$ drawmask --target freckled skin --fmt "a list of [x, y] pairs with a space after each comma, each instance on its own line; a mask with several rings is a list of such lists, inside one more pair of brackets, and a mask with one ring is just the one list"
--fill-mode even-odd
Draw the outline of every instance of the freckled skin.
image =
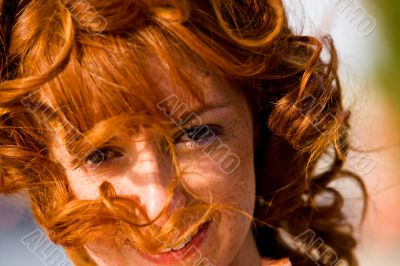
[[[205, 153], [200, 151], [178, 154], [180, 166], [188, 172], [184, 177], [191, 190], [207, 201], [211, 192], [213, 201], [240, 209], [252, 215], [254, 210], [255, 194], [255, 178], [253, 160], [253, 126], [251, 114], [243, 93], [233, 89], [214, 75], [197, 75], [202, 85], [206, 103], [229, 103], [226, 107], [209, 111], [200, 115], [201, 121], [205, 124], [218, 124], [224, 128], [224, 134], [221, 139], [240, 160], [239, 167], [231, 173], [225, 174], [216, 163], [211, 160]], [[110, 182], [115, 188], [118, 194], [139, 198], [144, 205], [150, 217], [156, 217], [166, 199], [168, 182], [164, 182], [169, 168], [157, 153], [157, 149], [147, 141], [136, 141], [132, 140], [131, 145], [141, 155], [131, 165], [122, 171], [118, 169], [111, 171], [105, 176], [95, 178], [80, 171], [71, 169], [66, 166], [67, 175], [74, 194], [79, 199], [94, 199], [98, 197], [100, 184], [104, 181]], [[226, 211], [222, 211], [219, 220], [212, 223], [205, 239], [199, 250], [202, 256], [213, 265], [220, 266], [260, 266], [260, 258], [250, 229], [251, 223], [250, 219], [240, 214]], [[120, 247], [114, 246], [106, 234], [104, 238], [87, 245], [86, 249], [99, 266], [157, 265], [142, 258], [135, 249], [126, 246]], [[65, 146], [56, 145], [53, 152], [60, 158], [66, 158]], [[185, 196], [181, 193], [174, 199], [176, 206], [184, 204]], [[164, 76], [159, 79], [167, 91], [169, 80]], [[189, 258], [180, 265], [193, 265], [197, 263]], [[146, 185], [137, 185], [137, 178], [144, 181]], [[164, 220], [160, 219], [159, 224]]]

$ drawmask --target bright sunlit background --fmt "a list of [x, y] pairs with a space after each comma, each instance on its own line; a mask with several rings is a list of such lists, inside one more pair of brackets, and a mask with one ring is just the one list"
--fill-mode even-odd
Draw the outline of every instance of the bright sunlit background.
[[[400, 205], [400, 168], [398, 163], [400, 159], [398, 105], [400, 101], [400, 91], [398, 87], [400, 76], [400, 46], [396, 45], [400, 42], [400, 2], [392, 0], [376, 1], [336, 0], [302, 0], [305, 12], [305, 20], [299, 19], [299, 1], [287, 0], [287, 6], [291, 13], [292, 25], [304, 25], [304, 32], [321, 36], [328, 33], [332, 35], [339, 53], [341, 66], [340, 70], [343, 86], [346, 91], [346, 104], [352, 109], [353, 115], [352, 123], [353, 127], [350, 138], [354, 147], [362, 152], [352, 154], [349, 158], [347, 166], [363, 177], [369, 189], [370, 197], [369, 213], [361, 230], [356, 231], [360, 243], [358, 254], [361, 266], [400, 266], [400, 213], [397, 209]], [[360, 203], [360, 193], [351, 184], [343, 183], [338, 185], [344, 190], [348, 202], [345, 207], [347, 213], [357, 226]]]
[[[348, 167], [362, 175], [370, 190], [370, 204], [369, 213], [362, 229], [357, 231], [357, 236], [361, 243], [358, 252], [361, 266], [400, 266], [400, 213], [397, 209], [400, 205], [400, 177], [399, 120], [400, 89], [396, 87], [400, 84], [400, 2], [395, 0], [364, 1], [358, 0], [286, 0], [290, 23], [296, 32], [322, 36], [326, 34], [332, 35], [339, 53], [341, 65], [340, 71], [346, 98], [346, 103], [353, 111], [351, 139], [359, 152], [349, 159]], [[22, 266], [67, 265], [66, 258], [59, 248], [52, 246], [37, 229], [29, 215], [28, 208], [17, 199], [0, 197], [0, 266]], [[358, 221], [360, 193], [349, 184], [339, 184], [343, 189], [348, 200], [346, 211], [356, 225]]]

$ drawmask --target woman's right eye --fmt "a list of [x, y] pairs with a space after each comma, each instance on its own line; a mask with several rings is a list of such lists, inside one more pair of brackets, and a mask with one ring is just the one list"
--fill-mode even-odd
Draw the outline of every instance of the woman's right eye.
[[123, 156], [121, 152], [111, 148], [99, 148], [90, 153], [85, 159], [85, 161], [86, 165], [91, 166], [98, 165], [111, 162], [116, 159]]

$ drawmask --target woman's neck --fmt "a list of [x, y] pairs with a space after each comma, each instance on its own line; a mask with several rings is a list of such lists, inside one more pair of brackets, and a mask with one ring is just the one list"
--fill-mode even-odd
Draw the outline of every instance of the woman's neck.
[[253, 234], [251, 230], [249, 230], [249, 232], [240, 250], [232, 262], [229, 266], [240, 266], [244, 265], [249, 266], [260, 266], [261, 262], [261, 258], [257, 248], [255, 240]]

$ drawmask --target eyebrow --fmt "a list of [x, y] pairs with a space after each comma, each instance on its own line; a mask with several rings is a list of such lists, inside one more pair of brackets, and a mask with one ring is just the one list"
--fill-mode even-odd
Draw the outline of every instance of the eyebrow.
[[213, 103], [200, 106], [184, 112], [184, 113], [177, 117], [180, 120], [185, 122], [181, 124], [186, 124], [195, 118], [196, 117], [189, 119], [191, 115], [199, 116], [204, 113], [220, 109], [228, 107], [231, 105], [232, 101], [228, 101], [230, 102], [220, 103]]

